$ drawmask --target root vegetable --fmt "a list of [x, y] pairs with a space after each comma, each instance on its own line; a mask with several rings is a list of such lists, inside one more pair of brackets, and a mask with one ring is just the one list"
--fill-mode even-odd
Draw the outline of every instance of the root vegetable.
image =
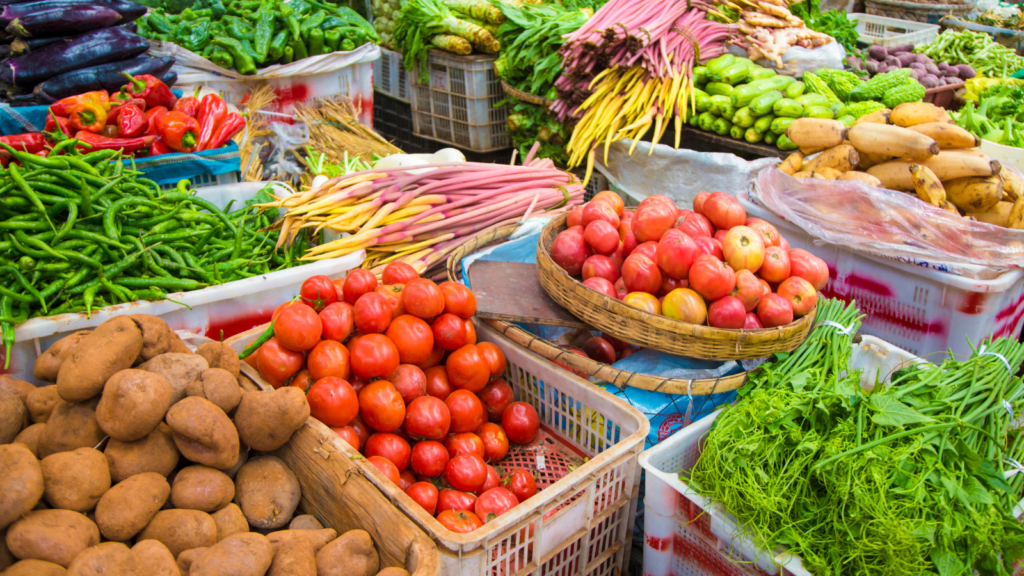
[[218, 542], [233, 534], [245, 532], [249, 532], [249, 527], [248, 522], [241, 510], [236, 504], [231, 503], [211, 515], [215, 522], [217, 529], [217, 540]]
[[86, 402], [72, 403], [62, 400], [54, 409], [43, 432], [38, 448], [38, 454], [42, 459], [54, 453], [69, 451], [84, 447], [94, 447], [103, 439], [104, 434], [96, 421], [95, 410], [100, 398], [96, 397]]
[[219, 576], [226, 574], [241, 576], [263, 576], [271, 566], [274, 554], [270, 543], [266, 537], [257, 533], [240, 533], [228, 537], [212, 546], [199, 558], [193, 561], [189, 572], [190, 576]]
[[18, 561], [1, 574], [5, 576], [64, 576], [68, 573], [65, 568], [57, 564], [41, 560], [31, 559]]
[[240, 367], [238, 353], [229, 346], [221, 342], [206, 342], [196, 350], [196, 354], [200, 356], [206, 360], [210, 368], [218, 368], [223, 369], [231, 373], [233, 377], [237, 379], [240, 373]]
[[22, 430], [15, 438], [13, 442], [22, 444], [29, 448], [33, 455], [37, 455], [39, 441], [45, 428], [45, 424], [34, 424]]
[[812, 118], [801, 118], [794, 121], [786, 130], [786, 135], [793, 143], [802, 148], [821, 149], [829, 148], [840, 145], [846, 138], [847, 129], [842, 123], [835, 120]]
[[293, 433], [304, 425], [310, 413], [309, 405], [302, 390], [290, 386], [271, 391], [248, 392], [242, 396], [235, 414], [235, 424], [242, 440], [253, 449], [263, 451], [271, 451], [281, 447], [290, 439]]
[[83, 514], [67, 510], [52, 509], [31, 511], [8, 528], [6, 540], [8, 547], [12, 554], [21, 559], [36, 559], [54, 563], [67, 568], [76, 556], [86, 549], [99, 543], [100, 536], [99, 531], [95, 524]]
[[145, 570], [146, 576], [186, 576], [179, 571], [174, 558], [166, 547], [161, 543], [155, 540], [144, 540], [135, 544], [131, 549], [132, 554], [138, 566]]
[[61, 366], [71, 352], [84, 337], [92, 331], [78, 331], [57, 341], [49, 347], [36, 359], [33, 370], [35, 378], [48, 382], [56, 382], [59, 370]]
[[201, 373], [209, 367], [205, 359], [197, 354], [166, 353], [155, 357], [137, 367], [139, 369], [158, 374], [164, 377], [172, 388], [172, 394], [171, 405], [175, 404], [185, 397], [187, 386], [200, 377]]
[[323, 547], [337, 538], [336, 530], [327, 528], [329, 529], [311, 530], [287, 530], [269, 533], [268, 538], [275, 549], [278, 550], [287, 543], [293, 539], [307, 539], [313, 547], [314, 553], [318, 553]]
[[206, 512], [215, 512], [227, 506], [232, 500], [235, 494], [234, 482], [225, 473], [219, 470], [205, 466], [196, 465], [187, 467], [181, 470], [176, 474], [171, 490], [171, 501], [175, 508], [200, 510]]
[[153, 471], [167, 478], [175, 468], [179, 460], [179, 453], [173, 440], [171, 428], [166, 424], [161, 422], [154, 431], [144, 438], [134, 442], [122, 442], [113, 439], [109, 440], [104, 452], [108, 462], [112, 481], [117, 483], [135, 475]]
[[298, 504], [301, 493], [298, 481], [294, 473], [278, 458], [271, 456], [260, 456], [251, 459], [239, 469], [235, 481], [235, 495], [236, 501], [246, 518], [253, 527], [264, 529], [273, 529], [282, 527], [290, 521]]
[[778, 166], [780, 170], [789, 175], [793, 175], [800, 170], [803, 163], [804, 156], [802, 152], [796, 151], [791, 154]]
[[82, 512], [87, 512], [95, 508], [99, 500], [111, 488], [111, 480], [107, 461], [104, 454], [93, 448], [79, 448], [73, 451], [56, 453], [42, 459], [41, 464], [44, 480], [44, 498], [51, 507]]
[[292, 539], [278, 548], [275, 554], [268, 576], [317, 576], [316, 558], [311, 543], [305, 539]]
[[162, 510], [155, 515], [153, 519], [142, 531], [137, 537], [138, 541], [149, 539], [156, 540], [164, 544], [175, 558], [182, 552], [190, 549], [211, 546], [216, 543], [216, 526], [209, 514], [195, 510]]
[[68, 567], [67, 576], [133, 576], [139, 573], [141, 567], [137, 567], [135, 559], [130, 550], [126, 545], [119, 542], [105, 542], [96, 546], [88, 548], [78, 555]]
[[69, 402], [81, 402], [94, 397], [101, 392], [106, 381], [117, 372], [131, 367], [141, 351], [143, 344], [142, 334], [136, 323], [128, 317], [120, 316], [106, 321], [79, 342], [61, 365], [57, 380], [58, 392], [63, 399]]
[[0, 391], [0, 444], [9, 444], [20, 433], [28, 418], [28, 411], [24, 403], [17, 396], [12, 393], [4, 391]]
[[105, 539], [115, 541], [128, 541], [146, 527], [165, 503], [170, 495], [171, 487], [163, 476], [154, 472], [147, 472], [130, 477], [115, 485], [102, 496], [96, 506], [95, 516], [97, 525]]
[[945, 109], [926, 102], [909, 102], [897, 105], [889, 115], [889, 119], [892, 124], [903, 127], [910, 127], [921, 124], [930, 123], [939, 123], [952, 124], [953, 122], [949, 114]]
[[130, 442], [141, 439], [151, 433], [163, 419], [171, 404], [172, 390], [168, 381], [158, 374], [136, 369], [126, 369], [114, 374], [107, 382], [96, 410], [96, 418], [101, 429], [112, 438], [126, 442]]
[[227, 370], [219, 368], [209, 368], [201, 373], [198, 379], [192, 381], [186, 388], [186, 395], [205, 398], [220, 408], [227, 414], [231, 414], [241, 400], [242, 390], [238, 383], [237, 378]]
[[34, 508], [44, 493], [44, 483], [42, 470], [39, 462], [29, 449], [20, 444], [0, 445], [0, 504], [0, 530], [6, 528]]
[[57, 391], [56, 385], [50, 385], [37, 388], [30, 393], [26, 399], [25, 403], [29, 411], [32, 421], [36, 423], [43, 423], [47, 422], [55, 407], [61, 400]]
[[179, 338], [161, 317], [149, 315], [131, 315], [130, 317], [137, 325], [142, 335], [143, 345], [136, 362], [141, 363], [149, 360], [157, 356], [171, 351], [172, 342]]
[[379, 557], [368, 532], [361, 530], [351, 530], [330, 543], [318, 552], [316, 556], [317, 576], [375, 576], [379, 570]]
[[197, 397], [189, 397], [175, 404], [167, 413], [166, 422], [172, 431], [174, 442], [180, 452], [188, 459], [194, 462], [222, 470], [228, 470], [237, 463], [239, 455], [239, 439], [235, 427], [221, 409], [207, 400]]

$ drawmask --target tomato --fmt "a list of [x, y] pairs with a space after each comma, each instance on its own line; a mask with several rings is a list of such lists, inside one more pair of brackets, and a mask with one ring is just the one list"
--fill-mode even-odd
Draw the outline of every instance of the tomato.
[[[451, 421], [450, 432], [457, 433], [474, 431], [487, 421], [486, 411], [478, 397], [468, 390], [454, 390], [445, 401], [451, 415]], [[429, 389], [429, 376], [428, 378], [428, 391]]]
[[524, 402], [514, 402], [504, 412], [502, 416], [502, 427], [511, 442], [518, 444], [527, 444], [536, 439], [539, 431], [539, 421], [537, 413], [533, 406]]
[[404, 421], [406, 409], [401, 396], [390, 382], [383, 380], [378, 380], [367, 385], [358, 393], [359, 412], [363, 419], [371, 429], [381, 432], [392, 432], [398, 429]]
[[439, 494], [437, 488], [428, 482], [416, 482], [406, 489], [406, 493], [412, 500], [418, 504], [429, 514], [433, 516], [437, 507]]
[[487, 476], [483, 485], [475, 493], [478, 497], [490, 490], [499, 486], [501, 479], [496, 469], [493, 466], [487, 465]]
[[384, 296], [390, 306], [392, 319], [396, 318], [406, 313], [401, 299], [404, 284], [385, 284], [380, 286], [376, 289], [376, 293]]
[[434, 340], [430, 325], [421, 319], [409, 314], [397, 317], [387, 329], [386, 335], [398, 349], [400, 362], [404, 364], [418, 364], [426, 360], [430, 355], [434, 346]]
[[482, 342], [477, 344], [477, 348], [489, 367], [491, 377], [499, 376], [505, 373], [506, 369], [506, 359], [502, 351], [495, 345], [489, 342]]
[[430, 396], [422, 396], [414, 400], [407, 406], [404, 424], [406, 432], [415, 438], [439, 439], [445, 437], [449, 431], [451, 419], [447, 405], [440, 399]]
[[346, 278], [342, 278], [338, 279], [332, 279], [332, 282], [335, 288], [336, 294], [339, 302], [344, 302], [344, 294], [343, 289]]
[[452, 391], [452, 387], [448, 377], [446, 368], [443, 366], [435, 366], [424, 371], [426, 378], [426, 393], [431, 396], [438, 398], [444, 401], [449, 397]]
[[475, 313], [477, 306], [476, 297], [471, 290], [463, 284], [450, 281], [442, 283], [439, 287], [443, 295], [444, 301], [444, 312], [454, 314], [464, 319], [470, 319]]
[[501, 415], [510, 404], [514, 402], [514, 396], [512, 388], [508, 383], [501, 379], [495, 379], [488, 383], [478, 394], [487, 411], [488, 419], [492, 422], [501, 422]]
[[400, 477], [400, 473], [396, 466], [389, 460], [380, 456], [367, 457], [367, 461], [379, 470], [389, 480], [394, 484], [399, 485], [401, 481]]
[[307, 393], [310, 386], [312, 385], [313, 381], [307, 369], [303, 369], [296, 373], [288, 384], [288, 386], [296, 387], [300, 389], [305, 393]]
[[453, 314], [445, 313], [435, 319], [431, 327], [435, 344], [445, 351], [452, 351], [461, 347], [466, 344], [467, 333], [464, 321], [459, 317]]
[[357, 329], [363, 334], [384, 333], [390, 324], [392, 319], [391, 307], [386, 297], [376, 292], [372, 292], [360, 296], [354, 306], [354, 322]]
[[301, 301], [297, 300], [291, 300], [282, 303], [277, 307], [272, 315], [272, 321], [276, 321], [276, 320], [285, 309], [291, 306], [298, 305], [305, 305]]
[[513, 493], [504, 488], [498, 487], [491, 489], [479, 496], [475, 505], [475, 514], [486, 523], [492, 521], [502, 514], [519, 504], [519, 501]]
[[400, 487], [403, 491], [407, 491], [411, 486], [417, 482], [415, 475], [409, 470], [403, 470], [400, 474]]
[[257, 360], [259, 355], [259, 349], [241, 361], [258, 370], [257, 364]]
[[307, 366], [311, 378], [315, 381], [328, 376], [335, 376], [346, 381], [350, 376], [350, 359], [348, 349], [342, 344], [333, 340], [323, 340], [311, 350], [307, 358]]
[[303, 354], [283, 347], [276, 336], [263, 344], [258, 351], [257, 368], [261, 376], [275, 388], [281, 387], [288, 379], [302, 368], [305, 359]]
[[368, 439], [374, 432], [365, 422], [358, 413], [349, 424], [349, 425], [358, 435], [360, 446], [365, 446], [365, 444]]
[[483, 523], [475, 513], [467, 510], [463, 510], [455, 511], [450, 509], [440, 513], [437, 517], [438, 522], [447, 529], [455, 533], [463, 534], [471, 532], [483, 526]]
[[302, 352], [312, 349], [320, 340], [322, 332], [322, 323], [319, 317], [313, 309], [305, 305], [294, 305], [284, 308], [274, 323], [274, 330], [275, 336], [283, 347], [293, 351]]
[[349, 351], [351, 357], [356, 342], [364, 335], [358, 331], [354, 331], [351, 335], [349, 339], [345, 343], [345, 344]]
[[509, 448], [509, 440], [504, 430], [498, 424], [487, 422], [478, 428], [476, 433], [480, 438], [482, 442], [484, 450], [483, 456], [486, 462], [498, 462], [504, 458], [508, 452]]
[[340, 427], [349, 425], [359, 411], [358, 399], [356, 393], [348, 382], [341, 378], [334, 376], [328, 376], [315, 382], [307, 395], [310, 411], [310, 415], [330, 427]]
[[345, 279], [342, 292], [344, 301], [350, 304], [354, 305], [361, 295], [374, 291], [378, 285], [377, 277], [370, 271], [363, 269], [355, 269], [350, 271]]
[[521, 469], [516, 469], [509, 474], [505, 480], [506, 487], [515, 495], [519, 502], [523, 502], [537, 493], [537, 488], [534, 476], [528, 471]]
[[475, 495], [449, 489], [440, 489], [439, 494], [437, 512], [439, 513], [449, 510], [473, 510], [477, 498]]
[[319, 315], [322, 323], [322, 331], [321, 338], [325, 340], [332, 340], [340, 342], [344, 342], [353, 333], [354, 327], [354, 310], [352, 306], [345, 302], [336, 302], [330, 304], [321, 311]]
[[411, 466], [413, 471], [423, 476], [432, 478], [440, 475], [444, 472], [450, 458], [447, 449], [439, 442], [431, 440], [417, 442], [413, 447], [411, 454]]
[[425, 371], [431, 367], [438, 366], [441, 362], [446, 351], [435, 344], [435, 345], [427, 359], [416, 366]]
[[411, 449], [408, 442], [395, 434], [379, 432], [370, 436], [365, 445], [365, 454], [367, 457], [380, 456], [389, 460], [401, 471], [405, 470], [409, 466], [411, 457]]
[[327, 306], [337, 301], [337, 295], [335, 287], [331, 279], [324, 275], [316, 275], [305, 280], [301, 286], [299, 294], [302, 302], [309, 306], [319, 313]]
[[450, 354], [446, 362], [446, 367], [450, 381], [455, 388], [468, 390], [475, 393], [483, 389], [486, 385], [490, 378], [490, 369], [479, 349], [475, 344], [467, 344]]
[[477, 340], [475, 326], [472, 319], [466, 319], [465, 321], [466, 329], [467, 333], [466, 344], [476, 344]]
[[433, 318], [444, 312], [445, 304], [444, 296], [436, 284], [428, 279], [419, 278], [409, 282], [404, 289], [402, 297], [404, 307], [408, 313], [423, 319]]
[[350, 446], [357, 451], [359, 451], [361, 447], [360, 439], [358, 434], [352, 426], [344, 426], [342, 427], [332, 427], [331, 429], [339, 435], [343, 441], [344, 441]]
[[350, 357], [352, 372], [358, 377], [365, 379], [384, 376], [392, 372], [399, 364], [399, 353], [393, 342], [385, 336], [380, 334], [370, 334], [361, 336], [352, 346], [350, 350]]
[[359, 377], [354, 377], [349, 380], [350, 385], [352, 386], [354, 391], [358, 394], [368, 383], [364, 380], [357, 378]]
[[445, 474], [448, 483], [457, 490], [473, 493], [477, 491], [485, 482], [487, 475], [487, 466], [481, 457], [475, 454], [460, 454], [448, 461]]
[[414, 365], [406, 364], [400, 364], [395, 370], [385, 376], [385, 379], [392, 383], [402, 396], [403, 400], [407, 405], [417, 398], [421, 397], [425, 394], [426, 386], [426, 377], [423, 371]]
[[420, 277], [417, 271], [409, 264], [402, 262], [392, 262], [385, 267], [382, 274], [382, 282], [385, 284], [405, 284]]
[[473, 454], [483, 458], [485, 454], [485, 447], [480, 437], [473, 433], [465, 433], [450, 434], [445, 441], [445, 446], [448, 452], [449, 458], [453, 458], [458, 455], [463, 454]]

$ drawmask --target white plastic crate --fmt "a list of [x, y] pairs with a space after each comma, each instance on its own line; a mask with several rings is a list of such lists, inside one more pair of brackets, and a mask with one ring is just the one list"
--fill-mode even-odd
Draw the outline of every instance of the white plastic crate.
[[847, 13], [848, 19], [858, 21], [856, 29], [859, 35], [858, 40], [870, 44], [888, 47], [906, 44], [920, 45], [932, 42], [938, 34], [940, 27], [936, 25], [861, 13]]
[[[219, 175], [201, 174], [189, 179], [191, 189], [197, 189], [206, 187], [223, 186], [240, 182], [240, 171], [233, 171]], [[178, 183], [168, 183], [160, 185], [161, 190], [168, 190], [176, 187]]]
[[410, 102], [410, 96], [408, 80], [409, 75], [403, 66], [403, 54], [381, 47], [381, 57], [374, 61], [373, 68], [374, 80], [373, 84], [375, 90], [406, 103]]

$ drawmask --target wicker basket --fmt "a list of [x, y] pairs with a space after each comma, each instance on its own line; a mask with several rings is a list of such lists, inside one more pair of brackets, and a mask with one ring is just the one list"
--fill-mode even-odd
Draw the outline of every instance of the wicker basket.
[[975, 8], [975, 1], [971, 0], [963, 3], [947, 4], [940, 4], [922, 3], [899, 0], [865, 0], [865, 9], [868, 14], [932, 24], [938, 24], [943, 17], [948, 15], [963, 16]]
[[671, 354], [711, 360], [732, 360], [762, 358], [774, 353], [794, 350], [805, 339], [813, 323], [815, 311], [785, 326], [753, 330], [731, 330], [693, 324], [646, 312], [588, 288], [568, 274], [551, 259], [550, 250], [558, 233], [565, 229], [565, 216], [552, 220], [540, 234], [537, 251], [537, 272], [540, 283], [549, 296], [583, 321], [621, 340]]
[[525, 102], [546, 108], [551, 106], [554, 102], [553, 100], [530, 94], [517, 89], [510, 85], [502, 78], [500, 82], [503, 90], [507, 95]]
[[[706, 395], [728, 392], [737, 389], [746, 382], [746, 373], [717, 378], [689, 380], [663, 377], [624, 371], [607, 364], [590, 359], [568, 351], [513, 324], [497, 320], [485, 320], [490, 326], [518, 344], [540, 355], [578, 371], [598, 378], [621, 389], [627, 386], [657, 392], [673, 394]], [[447, 273], [449, 280], [460, 281], [460, 266], [463, 259], [470, 254], [490, 245], [504, 241], [518, 228], [518, 223], [479, 234], [453, 252], [447, 260]]]

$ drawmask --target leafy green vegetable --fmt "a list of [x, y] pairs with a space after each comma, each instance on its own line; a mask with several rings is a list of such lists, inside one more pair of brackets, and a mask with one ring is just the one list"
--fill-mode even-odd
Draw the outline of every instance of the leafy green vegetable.
[[535, 141], [540, 141], [541, 145], [535, 156], [539, 158], [549, 158], [558, 164], [565, 165], [568, 160], [564, 150], [564, 144], [569, 140], [569, 133], [566, 127], [553, 118], [546, 109], [510, 98], [511, 110], [508, 125], [514, 144], [524, 159]]
[[980, 105], [976, 110], [973, 101], [968, 101], [960, 113], [953, 113], [954, 121], [961, 127], [986, 140], [1009, 146], [1024, 147], [1024, 128], [1019, 124], [1024, 123], [1024, 109], [1018, 105], [1024, 99], [1024, 87], [1004, 84], [992, 86], [982, 91], [979, 97]]

